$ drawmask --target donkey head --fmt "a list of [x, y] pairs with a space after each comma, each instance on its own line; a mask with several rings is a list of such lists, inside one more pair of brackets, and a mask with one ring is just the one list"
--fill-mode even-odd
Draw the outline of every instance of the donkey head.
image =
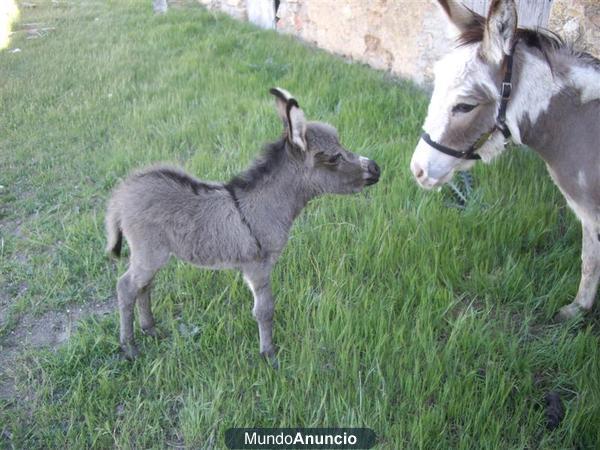
[[423, 188], [433, 188], [448, 182], [456, 171], [470, 169], [479, 158], [487, 162], [503, 150], [508, 131], [505, 124], [498, 124], [499, 112], [502, 101], [502, 82], [507, 70], [507, 55], [512, 55], [517, 28], [517, 14], [514, 0], [493, 0], [486, 19], [453, 0], [438, 0], [453, 30], [453, 35], [458, 38], [459, 45], [436, 64], [434, 89], [423, 128], [424, 133], [416, 148], [411, 161], [411, 170], [417, 181]]
[[362, 156], [357, 155], [347, 150], [340, 144], [337, 130], [329, 124], [318, 122], [307, 122], [304, 115], [297, 102], [290, 93], [280, 88], [274, 88], [269, 91], [275, 96], [277, 109], [284, 125], [288, 150], [302, 162], [305, 181], [310, 189], [318, 194], [330, 193], [347, 194], [361, 191], [363, 187], [374, 184], [379, 180], [380, 170], [374, 161]]

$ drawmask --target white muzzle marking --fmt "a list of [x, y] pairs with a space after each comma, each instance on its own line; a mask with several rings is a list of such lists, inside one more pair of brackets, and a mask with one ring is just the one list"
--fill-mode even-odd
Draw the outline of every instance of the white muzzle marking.
[[420, 139], [413, 154], [410, 165], [411, 170], [418, 184], [425, 189], [430, 189], [438, 187], [446, 183], [451, 180], [456, 170], [466, 170], [470, 168], [474, 165], [475, 161], [459, 159], [445, 154], [433, 148]]

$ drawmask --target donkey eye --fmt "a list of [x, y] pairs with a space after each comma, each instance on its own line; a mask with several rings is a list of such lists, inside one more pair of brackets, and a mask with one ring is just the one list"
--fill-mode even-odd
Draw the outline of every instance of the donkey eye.
[[341, 153], [337, 153], [328, 159], [327, 162], [330, 164], [335, 164], [339, 162], [342, 157]]
[[459, 103], [452, 108], [452, 112], [454, 113], [458, 112], [459, 113], [467, 113], [471, 111], [477, 107], [478, 106], [477, 104], [473, 105], [464, 103]]

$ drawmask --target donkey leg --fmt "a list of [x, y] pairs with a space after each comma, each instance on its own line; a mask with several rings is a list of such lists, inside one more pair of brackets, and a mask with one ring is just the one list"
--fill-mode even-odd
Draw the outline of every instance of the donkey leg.
[[134, 305], [137, 299], [145, 290], [149, 291], [149, 285], [156, 271], [152, 270], [147, 270], [131, 265], [127, 272], [120, 278], [117, 284], [117, 288], [120, 317], [120, 341], [121, 347], [128, 359], [133, 359], [139, 355], [139, 351], [135, 343], [133, 329]]
[[133, 359], [140, 354], [135, 344], [133, 330], [133, 310], [137, 293], [137, 289], [132, 280], [132, 273], [131, 268], [117, 281], [117, 291], [120, 320], [120, 342], [121, 348], [128, 359]]
[[244, 277], [246, 282], [253, 293], [254, 299], [253, 314], [258, 324], [259, 333], [260, 351], [261, 355], [270, 357], [274, 356], [276, 350], [272, 340], [272, 332], [274, 309], [274, 300], [271, 289], [270, 276], [270, 270], [264, 271], [249, 270], [244, 272]]
[[559, 313], [559, 318], [564, 319], [569, 319], [574, 317], [583, 312], [590, 311], [594, 302], [600, 278], [600, 242], [594, 228], [588, 227], [582, 224], [582, 253], [581, 257], [582, 261], [581, 278], [577, 295], [574, 301], [570, 304], [562, 308]]
[[151, 308], [151, 281], [147, 286], [142, 289], [138, 295], [136, 303], [138, 308], [138, 316], [141, 329], [144, 334], [155, 337], [159, 337], [155, 327], [155, 320]]

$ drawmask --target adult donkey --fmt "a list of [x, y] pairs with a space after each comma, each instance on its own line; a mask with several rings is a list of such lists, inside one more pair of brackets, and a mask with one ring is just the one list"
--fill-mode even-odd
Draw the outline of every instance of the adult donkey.
[[507, 139], [530, 146], [543, 158], [551, 176], [582, 224], [582, 270], [579, 290], [574, 301], [560, 310], [559, 317], [569, 318], [592, 308], [600, 277], [600, 62], [588, 54], [574, 51], [551, 33], [517, 28], [517, 14], [514, 0], [493, 0], [486, 19], [456, 2], [448, 0], [437, 0], [457, 33], [457, 46], [436, 65], [434, 89], [422, 135], [411, 160], [411, 169], [418, 183], [425, 188], [432, 188], [448, 182], [456, 170], [468, 170], [479, 159], [488, 162], [503, 150]]

